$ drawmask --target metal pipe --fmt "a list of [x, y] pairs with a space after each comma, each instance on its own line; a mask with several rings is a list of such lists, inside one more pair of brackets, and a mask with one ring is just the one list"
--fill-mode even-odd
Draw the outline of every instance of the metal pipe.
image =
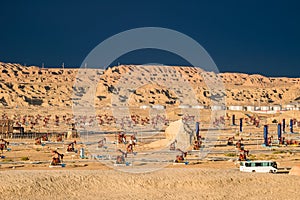
[[278, 128], [277, 126], [278, 134], [278, 140], [280, 140], [282, 136], [282, 130], [281, 123], [278, 123]]
[[290, 132], [293, 133], [293, 119], [290, 119]]
[[240, 118], [240, 130], [239, 128], [240, 132], [243, 132], [243, 118]]
[[264, 125], [264, 142], [265, 146], [266, 146], [270, 145], [268, 143], [268, 125]]
[[196, 138], [198, 139], [199, 134], [200, 130], [200, 122], [196, 122]]
[[232, 125], [235, 125], [235, 115], [232, 115]]

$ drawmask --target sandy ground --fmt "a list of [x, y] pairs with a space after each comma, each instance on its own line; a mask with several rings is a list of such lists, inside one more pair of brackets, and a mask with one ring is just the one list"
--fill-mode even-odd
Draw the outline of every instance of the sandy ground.
[[[66, 153], [67, 144], [72, 142], [72, 138], [60, 143], [48, 143], [44, 146], [34, 144], [34, 139], [9, 139], [11, 151], [3, 151], [6, 158], [1, 160], [0, 171], [0, 192], [3, 199], [119, 199], [226, 199], [299, 199], [299, 193], [300, 176], [285, 174], [275, 174], [241, 173], [235, 163], [236, 156], [231, 157], [227, 154], [235, 151], [235, 146], [226, 146], [228, 136], [236, 136], [236, 140], [243, 136], [245, 148], [250, 150], [249, 158], [254, 160], [258, 159], [275, 160], [280, 168], [289, 167], [300, 164], [299, 146], [276, 147], [272, 150], [261, 146], [263, 141], [262, 132], [262, 127], [256, 128], [252, 125], [246, 125], [242, 135], [237, 135], [238, 126], [229, 126], [229, 120], [226, 120], [229, 130], [223, 130], [216, 147], [212, 147], [211, 152], [207, 157], [214, 158], [229, 158], [229, 161], [211, 161], [207, 160], [193, 161], [194, 155], [187, 155], [191, 161], [189, 165], [173, 165], [154, 172], [137, 174], [126, 173], [110, 169], [99, 162], [94, 162], [90, 159], [79, 159], [79, 153]], [[66, 168], [49, 169], [49, 164], [52, 158], [51, 150], [55, 149], [65, 154]], [[295, 134], [283, 134], [288, 138], [299, 139], [300, 127], [295, 127]], [[270, 126], [270, 134], [276, 138], [276, 125]], [[284, 114], [276, 117], [279, 121], [288, 115]], [[74, 148], [80, 149], [83, 145], [78, 142]], [[245, 114], [236, 112], [237, 118]], [[179, 129], [176, 122], [173, 132]], [[22, 161], [28, 156], [29, 161]], [[35, 161], [43, 161], [37, 165]], [[205, 135], [205, 130], [200, 133]], [[53, 142], [56, 138], [50, 138]]]
[[108, 199], [210, 199], [299, 199], [300, 194], [299, 189], [300, 177], [283, 174], [270, 174], [244, 173], [231, 169], [214, 169], [180, 168], [167, 168], [162, 170], [150, 173], [142, 174], [132, 174], [124, 173], [112, 170], [76, 170], [56, 171], [34, 170], [6, 171], [0, 172], [0, 190], [2, 199]]

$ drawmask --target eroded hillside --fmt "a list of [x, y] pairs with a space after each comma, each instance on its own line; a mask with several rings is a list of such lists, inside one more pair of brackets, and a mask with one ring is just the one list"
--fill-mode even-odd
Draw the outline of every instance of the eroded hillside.
[[[28, 67], [18, 64], [4, 63], [0, 63], [0, 107], [4, 108], [15, 107], [26, 107], [31, 105], [45, 107], [71, 107], [74, 99], [81, 99], [88, 88], [92, 88], [96, 91], [94, 104], [98, 106], [123, 105], [127, 104], [134, 106], [149, 105], [153, 105], [157, 104], [169, 106], [183, 104], [191, 104], [210, 105], [211, 100], [219, 101], [224, 94], [226, 96], [226, 105], [250, 105], [260, 103], [261, 105], [266, 104], [283, 104], [300, 100], [300, 90], [299, 78], [271, 78], [258, 75], [253, 75], [234, 73], [223, 73], [216, 75], [211, 72], [204, 72], [196, 68], [188, 67], [147, 66], [123, 65], [105, 70], [80, 70], [81, 75], [77, 77], [79, 69], [44, 69], [37, 67]], [[76, 79], [79, 85], [74, 84]], [[80, 86], [84, 83], [85, 86]]]

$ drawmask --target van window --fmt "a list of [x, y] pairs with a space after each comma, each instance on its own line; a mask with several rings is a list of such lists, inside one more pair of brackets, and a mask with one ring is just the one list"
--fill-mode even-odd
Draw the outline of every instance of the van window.
[[255, 166], [258, 167], [262, 166], [262, 163], [255, 163]]
[[251, 163], [245, 163], [246, 168], [247, 167], [251, 167]]
[[264, 162], [263, 161], [262, 166], [270, 166], [270, 163], [268, 162]]

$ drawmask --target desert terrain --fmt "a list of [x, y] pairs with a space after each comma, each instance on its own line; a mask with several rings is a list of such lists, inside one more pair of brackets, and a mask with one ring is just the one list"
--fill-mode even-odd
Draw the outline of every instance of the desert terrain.
[[[180, 97], [175, 95], [176, 91], [170, 91], [170, 86], [166, 86], [154, 84], [150, 79], [161, 74], [169, 74], [173, 73], [175, 82], [180, 83], [180, 77], [189, 82], [190, 86], [195, 92], [199, 104], [204, 105], [210, 105], [211, 91], [208, 90], [208, 78], [204, 77], [211, 77], [222, 80], [224, 86], [226, 101], [227, 105], [256, 105], [285, 104], [300, 100], [300, 78], [287, 78], [283, 77], [279, 78], [265, 77], [261, 75], [252, 75], [237, 73], [220, 73], [217, 76], [210, 72], [204, 72], [197, 68], [187, 67], [167, 67], [165, 66], [143, 67], [132, 65], [121, 65], [104, 70], [102, 69], [95, 70], [81, 69], [82, 73], [88, 73], [88, 79], [97, 81], [96, 101], [94, 105], [101, 106], [105, 106], [105, 103], [109, 102], [111, 95], [117, 90], [118, 82], [127, 81], [127, 84], [134, 82], [133, 84], [139, 87], [133, 92], [130, 103], [132, 106], [137, 105], [152, 104], [175, 105], [181, 103], [177, 101]], [[0, 87], [1, 98], [0, 105], [3, 107], [16, 107], [21, 108], [36, 105], [43, 108], [58, 107], [63, 108], [72, 106], [72, 98], [79, 97], [83, 88], [72, 88], [79, 70], [80, 69], [44, 68], [33, 66], [26, 67], [19, 64], [7, 63], [0, 63], [1, 78]], [[164, 71], [165, 68], [171, 69], [168, 71]], [[171, 87], [180, 88], [175, 85]]]
[[[35, 199], [39, 198], [50, 199], [93, 199], [115, 199], [119, 198], [132, 199], [198, 199], [202, 198], [209, 199], [298, 199], [299, 172], [295, 170], [300, 163], [300, 129], [300, 110], [286, 110], [269, 114], [260, 112], [224, 110], [212, 110], [213, 105], [264, 106], [294, 103], [300, 100], [299, 84], [300, 78], [271, 78], [258, 75], [251, 75], [235, 73], [226, 73], [216, 74], [189, 67], [146, 66], [142, 67], [131, 65], [113, 67], [106, 70], [78, 69], [44, 69], [34, 66], [28, 67], [18, 64], [0, 63], [0, 104], [2, 120], [12, 119], [15, 126], [23, 126], [26, 134], [1, 134], [2, 138], [9, 142], [8, 149], [4, 150], [0, 161], [1, 193], [4, 199]], [[248, 153], [247, 158], [251, 160], [272, 160], [277, 162], [280, 173], [276, 174], [244, 173], [239, 171], [238, 157], [243, 151], [235, 145], [240, 139]], [[126, 161], [130, 166], [114, 166], [117, 157], [128, 151], [128, 143], [118, 142], [120, 132], [125, 132], [128, 140], [132, 136], [138, 138], [132, 152], [126, 153]], [[53, 156], [53, 150], [65, 155], [62, 159], [66, 167], [56, 168], [48, 168]], [[297, 142], [292, 144], [281, 144], [277, 137], [277, 123], [286, 120], [285, 130], [281, 132], [286, 141]], [[194, 150], [195, 122], [200, 122], [199, 131], [201, 138], [200, 149]], [[268, 125], [270, 144], [264, 147], [264, 125]], [[185, 154], [185, 163], [173, 163], [177, 156]], [[75, 151], [68, 152], [67, 149], [74, 140]], [[290, 130], [289, 120], [293, 119], [293, 134]], [[243, 119], [243, 131], [239, 127], [240, 119]], [[227, 144], [232, 136], [234, 144]], [[148, 173], [147, 168], [155, 169]], [[171, 144], [176, 146], [172, 151]], [[42, 140], [38, 144], [36, 138]], [[72, 135], [75, 131], [79, 136]], [[45, 134], [48, 139], [43, 141]], [[236, 118], [233, 124], [233, 114]], [[98, 145], [101, 139], [103, 145]]]

